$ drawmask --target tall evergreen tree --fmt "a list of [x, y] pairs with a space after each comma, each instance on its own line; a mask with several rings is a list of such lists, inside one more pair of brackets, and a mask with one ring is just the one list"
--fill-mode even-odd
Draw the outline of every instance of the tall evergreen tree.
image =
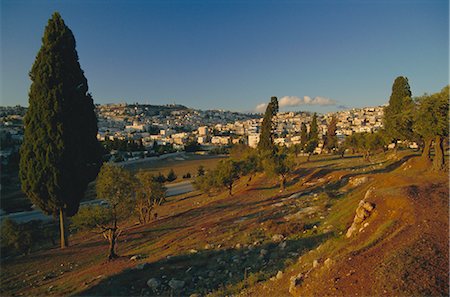
[[260, 140], [258, 144], [258, 149], [260, 153], [264, 153], [273, 151], [275, 146], [273, 140], [273, 123], [272, 118], [277, 114], [278, 110], [278, 102], [277, 97], [271, 97], [271, 100], [266, 109], [261, 128]]
[[305, 147], [308, 140], [308, 136], [307, 127], [305, 123], [303, 123], [301, 124], [300, 139], [302, 147]]
[[308, 140], [305, 147], [305, 152], [309, 154], [308, 155], [307, 161], [309, 161], [311, 156], [318, 144], [319, 140], [318, 128], [317, 121], [317, 115], [318, 114], [314, 113], [310, 126], [310, 131], [308, 135]]
[[20, 178], [23, 190], [33, 203], [39, 207], [45, 213], [60, 217], [61, 241], [61, 247], [68, 246], [66, 216], [73, 216], [78, 210], [80, 201], [83, 196], [89, 182], [95, 178], [101, 164], [101, 147], [96, 138], [98, 129], [94, 103], [91, 96], [88, 92], [88, 84], [78, 61], [75, 39], [71, 31], [65, 24], [59, 13], [55, 12], [48, 22], [42, 40], [42, 45], [37, 55], [29, 75], [32, 82], [29, 94], [29, 108], [24, 120], [25, 131], [23, 143], [21, 147]]
[[310, 127], [310, 131], [308, 135], [308, 140], [318, 140], [318, 129], [317, 118], [317, 114], [315, 113], [314, 112]]
[[384, 110], [384, 127], [389, 138], [395, 143], [399, 140], [411, 139], [412, 135], [412, 127], [413, 107], [414, 105], [411, 96], [412, 95], [407, 77], [400, 76], [395, 79], [392, 88], [392, 92], [390, 97], [389, 104]]
[[336, 134], [337, 124], [337, 120], [336, 116], [332, 116], [331, 120], [327, 128], [327, 133], [324, 140], [324, 147], [329, 150], [332, 150], [337, 147], [337, 138]]

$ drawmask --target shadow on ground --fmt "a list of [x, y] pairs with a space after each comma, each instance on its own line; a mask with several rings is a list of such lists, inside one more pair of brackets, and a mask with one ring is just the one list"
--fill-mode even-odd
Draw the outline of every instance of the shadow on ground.
[[[116, 275], [103, 280], [96, 285], [78, 294], [77, 296], [146, 296], [189, 295], [194, 293], [205, 294], [228, 287], [236, 286], [243, 289], [247, 280], [255, 281], [268, 279], [276, 274], [278, 270], [283, 270], [286, 265], [295, 263], [300, 255], [318, 245], [333, 234], [330, 233], [292, 240], [288, 240], [283, 243], [271, 243], [247, 246], [237, 249], [226, 249], [204, 250], [192, 254], [182, 255], [145, 264], [143, 269], [130, 269]], [[184, 281], [184, 287], [175, 291], [170, 288], [169, 282], [173, 279]], [[147, 286], [147, 281], [153, 277], [161, 284], [153, 290]]]

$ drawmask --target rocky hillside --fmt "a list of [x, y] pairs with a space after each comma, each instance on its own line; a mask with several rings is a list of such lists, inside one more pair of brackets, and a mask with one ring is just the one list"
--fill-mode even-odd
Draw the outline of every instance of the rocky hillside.
[[276, 278], [256, 285], [242, 293], [243, 296], [268, 296], [273, 294], [280, 296], [449, 296], [448, 279], [449, 275], [448, 222], [448, 174], [431, 172], [416, 157], [405, 162], [397, 169], [392, 172], [368, 175], [368, 180], [361, 190], [356, 190], [344, 200], [336, 204], [328, 222], [332, 224], [344, 223], [348, 229], [298, 258], [297, 263], [281, 272]]
[[2, 296], [20, 295], [33, 296], [230, 296], [383, 296], [413, 296], [448, 295], [448, 174], [429, 172], [409, 151], [400, 159], [387, 157], [382, 154], [373, 158], [370, 164], [358, 156], [348, 156], [344, 159], [334, 156], [314, 156], [310, 162], [300, 158], [298, 167], [287, 183], [287, 191], [279, 193], [278, 180], [261, 174], [254, 177], [247, 187], [247, 177], [238, 182], [231, 197], [226, 193], [216, 193], [210, 196], [197, 192], [171, 197], [158, 211], [158, 219], [139, 226], [131, 217], [118, 245], [117, 253], [122, 257], [115, 261], [106, 261], [108, 243], [96, 234], [80, 233], [71, 236], [72, 246], [64, 250], [55, 249], [38, 251], [30, 255], [2, 261], [0, 292]]

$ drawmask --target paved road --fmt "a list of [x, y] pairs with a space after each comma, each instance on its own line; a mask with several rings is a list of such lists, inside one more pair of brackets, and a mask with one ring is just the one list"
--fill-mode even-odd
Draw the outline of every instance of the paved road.
[[[8, 217], [14, 221], [19, 223], [23, 223], [28, 222], [32, 220], [38, 220], [46, 222], [54, 220], [53, 216], [48, 216], [44, 214], [39, 210], [32, 210], [34, 211], [29, 211], [13, 213], [5, 215], [0, 215], [0, 221], [7, 217]], [[194, 190], [192, 183], [189, 181], [185, 181], [173, 184], [166, 185], [167, 189], [166, 196], [173, 196], [182, 194], [190, 192]], [[91, 200], [93, 201], [88, 201], [80, 203], [81, 206], [86, 205], [106, 205], [106, 202], [102, 200]]]

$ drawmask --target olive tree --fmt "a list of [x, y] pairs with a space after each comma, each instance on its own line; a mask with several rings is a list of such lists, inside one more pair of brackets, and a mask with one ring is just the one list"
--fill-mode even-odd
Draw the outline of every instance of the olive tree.
[[109, 241], [109, 253], [108, 258], [111, 260], [117, 257], [115, 250], [115, 246], [120, 235], [123, 231], [123, 220], [129, 218], [132, 213], [135, 204], [133, 200], [134, 196], [135, 180], [129, 171], [117, 166], [108, 164], [104, 164], [101, 169], [96, 181], [96, 187], [97, 197], [104, 200], [109, 204], [105, 207], [101, 206], [89, 206], [80, 208], [79, 212], [72, 220], [75, 226], [80, 229], [88, 229], [103, 235]]

